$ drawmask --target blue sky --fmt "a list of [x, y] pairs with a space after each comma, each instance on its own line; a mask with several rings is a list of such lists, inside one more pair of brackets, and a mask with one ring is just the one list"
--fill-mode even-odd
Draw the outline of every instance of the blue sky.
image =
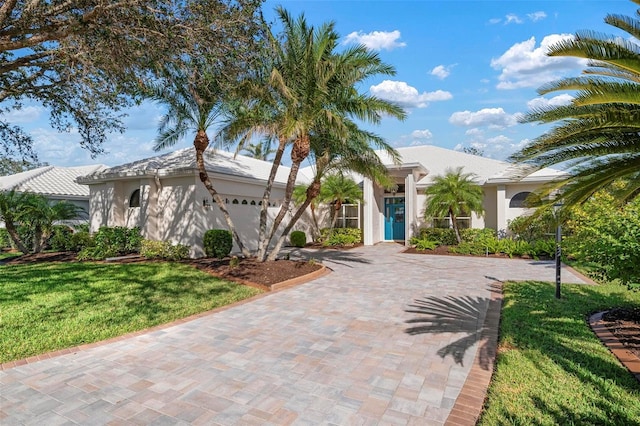
[[[429, 144], [451, 149], [473, 146], [484, 151], [489, 158], [504, 159], [525, 143], [544, 132], [545, 126], [517, 123], [518, 116], [534, 105], [569, 102], [571, 94], [561, 93], [540, 97], [535, 90], [545, 83], [561, 77], [579, 75], [586, 62], [571, 58], [550, 58], [545, 55], [547, 46], [580, 30], [586, 29], [618, 35], [614, 28], [602, 23], [607, 13], [635, 14], [635, 5], [626, 0], [492, 1], [390, 1], [268, 0], [264, 6], [265, 17], [270, 21], [275, 19], [274, 7], [281, 5], [295, 16], [304, 13], [308, 21], [316, 26], [333, 20], [344, 44], [361, 43], [378, 52], [383, 60], [396, 68], [396, 76], [381, 76], [368, 82], [360, 89], [404, 105], [409, 116], [403, 123], [388, 117], [379, 126], [369, 127], [396, 147]], [[48, 112], [38, 105], [30, 104], [6, 118], [25, 127], [34, 137], [41, 161], [55, 165], [68, 166], [98, 163], [115, 165], [155, 155], [152, 148], [158, 118], [163, 111], [155, 105], [146, 103], [128, 111], [125, 134], [113, 134], [105, 146], [108, 153], [93, 160], [79, 145], [77, 132], [59, 133], [48, 127]], [[186, 139], [174, 148], [189, 147], [193, 139]]]

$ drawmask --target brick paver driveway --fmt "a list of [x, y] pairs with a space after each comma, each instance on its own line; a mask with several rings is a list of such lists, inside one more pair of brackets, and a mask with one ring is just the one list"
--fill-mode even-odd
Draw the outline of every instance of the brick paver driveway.
[[[532, 261], [400, 254], [400, 245], [384, 244], [342, 252], [304, 252], [301, 256], [319, 258], [334, 271], [329, 275], [198, 319], [82, 351], [0, 371], [0, 424], [219, 424], [223, 425], [344, 424], [443, 424], [459, 394], [476, 355], [493, 282], [508, 279], [554, 279], [553, 265]], [[563, 271], [565, 282], [582, 282], [579, 278]]]

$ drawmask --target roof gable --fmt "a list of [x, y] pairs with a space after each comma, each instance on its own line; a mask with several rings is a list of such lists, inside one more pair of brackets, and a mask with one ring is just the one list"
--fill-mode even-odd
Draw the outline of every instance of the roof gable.
[[[159, 174], [161, 176], [180, 174], [180, 173], [189, 174], [197, 173], [195, 148], [191, 147], [172, 152], [101, 170], [79, 180], [83, 183], [88, 184], [118, 178]], [[267, 181], [272, 167], [272, 162], [264, 161], [241, 155], [235, 155], [227, 151], [207, 150], [204, 155], [206, 169], [210, 173], [238, 178]], [[289, 167], [281, 165], [278, 169], [275, 182], [280, 183], [285, 183], [289, 172]]]
[[0, 190], [14, 190], [18, 192], [28, 192], [40, 194], [47, 196], [72, 197], [89, 197], [89, 187], [76, 183], [77, 178], [107, 168], [103, 165], [88, 165], [90, 166], [67, 167], [51, 166], [47, 166], [7, 176], [0, 177]]

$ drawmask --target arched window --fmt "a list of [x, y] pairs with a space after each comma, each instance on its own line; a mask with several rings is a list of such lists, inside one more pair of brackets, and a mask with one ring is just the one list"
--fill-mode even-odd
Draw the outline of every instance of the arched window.
[[239, 204], [239, 203], [238, 199], [234, 199], [232, 202], [232, 204]]
[[129, 199], [129, 207], [140, 207], [140, 189], [135, 189], [132, 193]]
[[509, 208], [525, 208], [530, 206], [526, 204], [527, 199], [531, 193], [532, 192], [522, 192], [518, 193], [512, 197], [509, 204]]
[[241, 204], [243, 205], [247, 205], [248, 203], [246, 199], [244, 200], [243, 200]]
[[252, 200], [250, 203], [250, 205], [255, 206], [256, 204], [255, 200]]

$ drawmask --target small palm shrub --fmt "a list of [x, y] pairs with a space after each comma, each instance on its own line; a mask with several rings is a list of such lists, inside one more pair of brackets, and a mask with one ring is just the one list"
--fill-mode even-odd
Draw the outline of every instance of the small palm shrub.
[[307, 238], [305, 232], [301, 231], [293, 231], [290, 235], [290, 240], [291, 244], [295, 247], [304, 247], [306, 244]]
[[420, 251], [433, 250], [440, 245], [438, 241], [434, 241], [426, 239], [422, 239], [417, 237], [412, 237], [410, 240], [410, 244], [414, 246], [416, 250]]
[[212, 229], [205, 232], [203, 240], [204, 249], [207, 257], [222, 258], [227, 257], [231, 252], [233, 245], [232, 235], [230, 231], [222, 229]]
[[355, 228], [325, 228], [321, 230], [321, 239], [323, 246], [352, 246], [362, 242], [362, 230]]
[[147, 259], [159, 259], [176, 261], [186, 259], [189, 257], [189, 246], [178, 244], [174, 245], [168, 241], [162, 241], [142, 240], [140, 254]]

